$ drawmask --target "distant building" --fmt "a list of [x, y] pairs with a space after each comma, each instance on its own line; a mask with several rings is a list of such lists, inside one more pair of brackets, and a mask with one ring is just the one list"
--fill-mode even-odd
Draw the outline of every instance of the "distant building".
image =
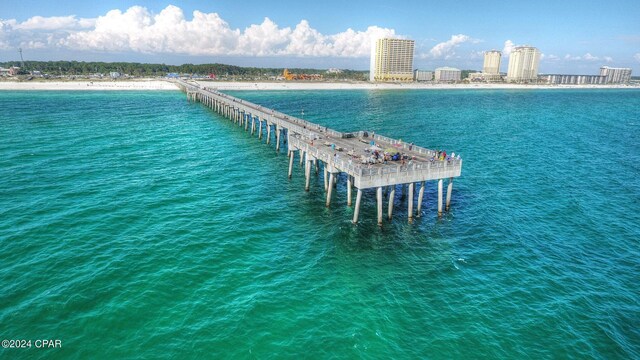
[[415, 41], [411, 40], [385, 38], [377, 40], [372, 47], [370, 74], [370, 81], [397, 81], [408, 82], [413, 81], [413, 60]]
[[560, 84], [583, 85], [598, 85], [606, 83], [606, 76], [602, 75], [578, 75], [556, 74], [545, 74], [538, 77], [539, 82], [549, 84]]
[[431, 71], [420, 70], [416, 69], [414, 72], [414, 80], [419, 82], [422, 81], [432, 81], [433, 79], [433, 72]]
[[467, 79], [472, 82], [481, 82], [485, 81], [485, 75], [489, 75], [481, 72], [472, 72], [474, 73], [469, 73]]
[[110, 72], [110, 77], [114, 79], [119, 78], [122, 76], [119, 72]]
[[483, 73], [493, 75], [499, 75], [500, 73], [501, 55], [503, 54], [497, 50], [492, 50], [484, 53], [484, 58]]
[[538, 68], [540, 57], [540, 52], [537, 48], [529, 46], [521, 46], [513, 48], [512, 52], [511, 50], [507, 74], [507, 82], [517, 82], [524, 83], [538, 80], [537, 79], [538, 73]]
[[8, 68], [6, 68], [0, 67], [0, 76], [9, 76], [10, 69]]
[[21, 68], [19, 67], [13, 66], [9, 68], [9, 75], [12, 76], [17, 76], [19, 73]]
[[326, 73], [331, 74], [339, 74], [343, 72], [341, 69], [333, 68], [331, 68], [327, 70]]
[[606, 83], [610, 84], [621, 83], [626, 83], [630, 82], [632, 69], [630, 68], [614, 68], [606, 66], [602, 66], [600, 69], [600, 75], [606, 77]]
[[456, 68], [448, 67], [435, 68], [435, 82], [456, 82], [461, 80], [461, 70]]

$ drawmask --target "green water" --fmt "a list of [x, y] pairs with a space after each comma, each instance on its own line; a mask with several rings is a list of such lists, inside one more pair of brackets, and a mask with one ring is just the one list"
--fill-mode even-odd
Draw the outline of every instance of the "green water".
[[376, 226], [375, 193], [365, 190], [359, 224], [353, 226], [342, 177], [331, 209], [325, 208], [322, 173], [312, 178], [311, 191], [305, 193], [302, 168], [296, 167], [292, 181], [287, 179], [287, 157], [199, 104], [189, 104], [181, 92], [0, 92], [0, 316], [1, 339], [60, 339], [62, 348], [0, 349], [0, 357], [33, 359], [210, 358], [363, 358], [367, 359], [570, 358], [640, 358], [640, 113], [640, 90], [452, 91], [387, 91], [237, 92], [233, 95], [298, 116], [304, 108], [305, 118], [341, 130], [370, 130], [432, 148], [442, 148], [460, 153], [464, 160], [462, 176], [454, 183], [452, 210], [439, 220], [435, 213], [435, 183], [429, 183], [422, 217], [408, 225], [405, 205], [397, 195], [394, 221]]

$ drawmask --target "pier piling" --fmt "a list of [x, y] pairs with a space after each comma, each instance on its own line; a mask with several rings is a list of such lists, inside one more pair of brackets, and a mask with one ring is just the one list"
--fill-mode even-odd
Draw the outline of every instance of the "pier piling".
[[438, 182], [438, 207], [438, 216], [442, 216], [442, 212], [443, 192], [443, 179], [439, 179]]
[[417, 215], [415, 216], [420, 217], [421, 215], [421, 210], [422, 206], [423, 198], [425, 187], [425, 181], [422, 181], [421, 183], [419, 192], [418, 196], [417, 211]]

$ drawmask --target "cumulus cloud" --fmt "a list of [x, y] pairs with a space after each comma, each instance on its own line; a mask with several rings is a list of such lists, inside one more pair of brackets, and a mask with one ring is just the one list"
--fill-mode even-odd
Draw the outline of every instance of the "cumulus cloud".
[[178, 6], [169, 5], [156, 14], [141, 6], [134, 6], [124, 11], [112, 10], [95, 19], [79, 19], [74, 16], [52, 17], [33, 17], [22, 23], [11, 20], [0, 20], [0, 47], [44, 48], [49, 47], [85, 51], [108, 51], [149, 53], [173, 53], [209, 56], [252, 56], [369, 57], [372, 40], [382, 37], [397, 37], [393, 29], [371, 26], [362, 31], [350, 29], [334, 34], [322, 34], [311, 26], [308, 21], [302, 20], [294, 27], [281, 27], [267, 17], [259, 24], [254, 24], [242, 30], [232, 27], [216, 13], [194, 12], [189, 20]]
[[586, 53], [583, 57], [584, 60], [591, 61], [598, 61], [599, 59], [599, 57], [591, 55], [590, 53]]
[[639, 62], [640, 62], [640, 53], [636, 53], [634, 56], [634, 59]]
[[514, 42], [510, 40], [506, 40], [504, 43], [504, 47], [503, 48], [502, 53], [504, 57], [509, 57], [511, 52], [515, 46]]
[[452, 35], [450, 39], [444, 42], [438, 43], [430, 50], [428, 55], [421, 56], [425, 58], [440, 59], [449, 59], [455, 56], [455, 49], [464, 43], [468, 42], [475, 43], [479, 42], [479, 40], [471, 38], [470, 36], [462, 34], [458, 34], [456, 35]]
[[604, 61], [608, 63], [609, 63], [613, 62], [613, 58], [608, 56], [598, 57], [600, 56], [595, 56], [588, 52], [582, 56], [578, 55], [574, 56], [570, 54], [566, 54], [564, 57], [564, 60], [569, 61], [586, 61], [591, 62]]
[[59, 30], [81, 28], [88, 28], [93, 26], [94, 20], [92, 19], [83, 19], [85, 18], [77, 19], [74, 14], [69, 16], [59, 17], [50, 17], [34, 16], [23, 22], [14, 25], [15, 29], [22, 30]]

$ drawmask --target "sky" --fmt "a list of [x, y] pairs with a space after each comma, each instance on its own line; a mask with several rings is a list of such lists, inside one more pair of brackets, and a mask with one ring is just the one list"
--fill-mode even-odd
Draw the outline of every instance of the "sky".
[[395, 37], [416, 40], [414, 68], [430, 70], [443, 66], [481, 70], [484, 51], [495, 49], [503, 51], [501, 70], [506, 72], [509, 53], [514, 46], [533, 45], [542, 52], [539, 73], [598, 74], [600, 66], [631, 67], [634, 75], [640, 75], [640, 0], [610, 0], [606, 2], [589, 0], [485, 1], [464, 0], [452, 1], [377, 1], [345, 0], [341, 1], [197, 0], [168, 1], [160, 0], [105, 0], [97, 1], [75, 0], [22, 0], [0, 6], [0, 62], [19, 60], [18, 48], [22, 48], [25, 60], [123, 61], [174, 64], [226, 63], [240, 66], [338, 68], [368, 70], [371, 40], [380, 37]]

